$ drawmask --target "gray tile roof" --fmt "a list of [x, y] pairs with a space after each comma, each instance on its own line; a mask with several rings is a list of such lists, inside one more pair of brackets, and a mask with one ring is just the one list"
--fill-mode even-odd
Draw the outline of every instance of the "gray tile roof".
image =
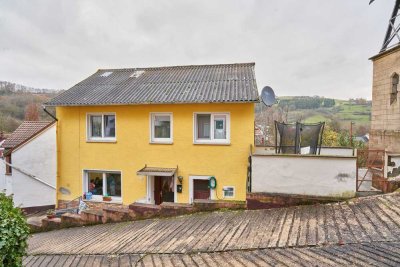
[[254, 69], [255, 63], [239, 63], [237, 64], [205, 65], [182, 66], [147, 68], [115, 69], [109, 69], [99, 70], [89, 77], [49, 101], [44, 105], [51, 106], [109, 105], [140, 104], [192, 103], [220, 103], [229, 102], [233, 103], [258, 102], [259, 98]]

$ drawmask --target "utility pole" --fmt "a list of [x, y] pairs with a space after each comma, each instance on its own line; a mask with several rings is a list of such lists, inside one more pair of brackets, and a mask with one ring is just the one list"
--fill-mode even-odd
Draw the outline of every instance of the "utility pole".
[[[396, 0], [395, 3], [389, 22], [388, 28], [387, 29], [382, 47], [380, 52], [383, 52], [400, 42], [400, 25], [399, 21], [400, 15], [400, 0]], [[376, 0], [370, 0], [369, 4], [373, 3]]]
[[350, 146], [353, 147], [353, 125], [356, 123], [352, 121], [350, 123]]

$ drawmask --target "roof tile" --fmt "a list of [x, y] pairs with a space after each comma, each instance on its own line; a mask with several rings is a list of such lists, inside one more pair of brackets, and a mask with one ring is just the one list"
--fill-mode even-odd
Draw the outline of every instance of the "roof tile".
[[24, 121], [11, 135], [10, 137], [6, 139], [2, 145], [2, 147], [8, 149], [12, 149], [17, 147], [31, 138], [40, 132], [48, 126], [54, 122], [52, 121]]

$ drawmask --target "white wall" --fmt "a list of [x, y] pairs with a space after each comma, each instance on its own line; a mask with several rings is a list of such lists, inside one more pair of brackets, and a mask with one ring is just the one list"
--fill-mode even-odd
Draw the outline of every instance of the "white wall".
[[[56, 151], [56, 126], [55, 124], [19, 148], [12, 152], [12, 163], [14, 166], [19, 168], [56, 187], [56, 170], [57, 166]], [[23, 207], [29, 207], [50, 205], [54, 205], [56, 200], [56, 190], [33, 179], [22, 173], [17, 170], [13, 169], [11, 178], [12, 182], [12, 190], [14, 194], [14, 201], [16, 205], [20, 205]]]
[[[332, 147], [323, 147], [322, 146], [320, 155], [326, 155], [343, 156], [353, 156], [353, 149], [351, 148]], [[354, 153], [355, 155], [355, 152]]]
[[251, 184], [252, 192], [282, 193], [287, 194], [297, 194], [315, 196], [350, 197], [355, 196], [356, 186], [356, 157], [350, 157], [314, 156], [289, 155], [252, 155], [252, 179]]
[[6, 190], [6, 185], [5, 168], [5, 164], [3, 162], [3, 158], [0, 157], [0, 192], [2, 192]]
[[6, 195], [9, 195], [13, 193], [12, 186], [12, 177], [8, 175], [5, 175], [6, 169], [4, 158], [0, 158], [0, 191], [6, 193]]

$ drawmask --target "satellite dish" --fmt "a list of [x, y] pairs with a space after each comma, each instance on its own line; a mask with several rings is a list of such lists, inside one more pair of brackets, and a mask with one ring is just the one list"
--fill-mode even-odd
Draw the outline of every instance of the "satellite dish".
[[267, 86], [265, 86], [262, 90], [261, 95], [261, 99], [263, 103], [267, 106], [271, 106], [276, 103], [276, 99], [274, 91], [271, 87]]
[[60, 187], [59, 190], [60, 193], [64, 195], [70, 195], [71, 194], [70, 190], [64, 187]]

